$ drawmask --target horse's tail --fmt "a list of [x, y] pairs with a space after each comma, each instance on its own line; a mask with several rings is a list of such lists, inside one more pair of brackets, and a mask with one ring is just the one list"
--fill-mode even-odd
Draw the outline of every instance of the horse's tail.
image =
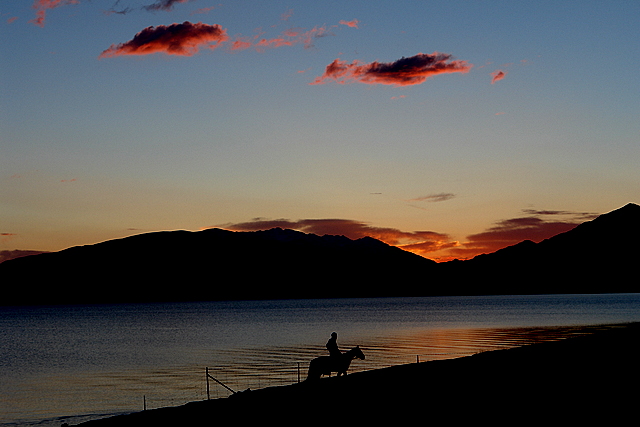
[[305, 381], [310, 381], [319, 379], [321, 377], [321, 373], [319, 367], [317, 366], [319, 362], [319, 358], [314, 358], [316, 359], [312, 359], [309, 365], [308, 373], [307, 377]]

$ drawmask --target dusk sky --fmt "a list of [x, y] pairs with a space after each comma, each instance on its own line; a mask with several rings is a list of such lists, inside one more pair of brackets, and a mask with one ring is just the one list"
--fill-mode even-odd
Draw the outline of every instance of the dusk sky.
[[640, 1], [367, 1], [23, 0], [3, 2], [0, 8], [0, 250], [58, 250], [146, 232], [181, 229], [195, 231], [215, 227], [237, 230], [256, 230], [277, 226], [320, 234], [342, 234], [353, 239], [368, 235], [436, 260], [471, 257], [528, 239], [539, 241], [640, 198]]

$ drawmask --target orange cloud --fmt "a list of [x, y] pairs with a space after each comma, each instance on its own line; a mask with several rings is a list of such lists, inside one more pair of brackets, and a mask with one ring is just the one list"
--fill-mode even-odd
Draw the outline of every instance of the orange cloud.
[[256, 36], [252, 39], [240, 36], [231, 42], [230, 50], [244, 50], [250, 48], [254, 48], [259, 51], [263, 51], [267, 48], [275, 48], [285, 46], [292, 46], [298, 44], [303, 44], [305, 48], [313, 47], [313, 40], [317, 38], [328, 36], [333, 34], [327, 30], [326, 26], [315, 27], [311, 30], [305, 31], [294, 29], [285, 30], [281, 35], [273, 38], [260, 38]]
[[133, 39], [127, 42], [111, 46], [100, 54], [99, 58], [111, 57], [125, 55], [144, 55], [156, 53], [164, 53], [170, 55], [192, 56], [198, 52], [200, 47], [206, 47], [210, 49], [216, 48], [228, 39], [225, 29], [216, 24], [210, 25], [199, 22], [193, 23], [186, 21], [181, 24], [175, 23], [168, 26], [161, 25], [156, 27], [150, 26], [135, 35]]
[[420, 53], [414, 56], [400, 59], [390, 63], [373, 62], [368, 64], [362, 63], [356, 60], [351, 63], [337, 59], [327, 66], [323, 75], [316, 78], [311, 84], [322, 84], [328, 81], [334, 81], [342, 84], [354, 82], [369, 84], [382, 84], [402, 86], [421, 84], [430, 77], [440, 74], [449, 73], [466, 73], [474, 66], [465, 61], [451, 60], [452, 55], [435, 52], [431, 54]]
[[[491, 253], [503, 248], [514, 245], [525, 240], [530, 240], [537, 243], [543, 240], [568, 231], [574, 228], [581, 223], [595, 218], [598, 214], [572, 212], [568, 211], [536, 210], [529, 209], [522, 211], [529, 216], [513, 218], [498, 221], [495, 226], [491, 227], [483, 232], [467, 236], [467, 242], [450, 251], [452, 255], [463, 259], [467, 259], [483, 253]], [[558, 216], [564, 216], [563, 220], [557, 220]], [[549, 219], [543, 217], [554, 217]]]
[[79, 0], [35, 0], [32, 7], [36, 10], [36, 16], [37, 17], [27, 22], [29, 22], [44, 28], [46, 15], [47, 10], [56, 8], [61, 6], [75, 4], [79, 4]]
[[278, 37], [270, 39], [262, 39], [257, 43], [253, 46], [259, 50], [262, 48], [272, 47], [291, 46], [295, 44], [295, 42], [289, 39], [282, 37]]
[[491, 85], [492, 84], [494, 84], [498, 81], [503, 80], [507, 73], [506, 71], [499, 70], [497, 70], [490, 74], [492, 77]]
[[349, 27], [356, 28], [358, 28], [359, 21], [356, 19], [355, 19], [351, 21], [341, 20], [340, 19], [339, 24], [345, 25]]
[[458, 242], [451, 241], [448, 235], [430, 231], [420, 231], [406, 232], [393, 228], [371, 226], [363, 222], [345, 219], [305, 219], [294, 221], [286, 219], [267, 220], [260, 217], [248, 222], [222, 225], [222, 228], [235, 231], [255, 231], [272, 229], [277, 227], [321, 235], [341, 235], [353, 239], [357, 239], [365, 237], [373, 237], [386, 243], [420, 255], [425, 255], [431, 252], [457, 246]]
[[243, 37], [235, 40], [231, 42], [230, 50], [244, 50], [252, 47], [254, 45], [253, 44], [250, 39], [246, 38], [247, 37]]

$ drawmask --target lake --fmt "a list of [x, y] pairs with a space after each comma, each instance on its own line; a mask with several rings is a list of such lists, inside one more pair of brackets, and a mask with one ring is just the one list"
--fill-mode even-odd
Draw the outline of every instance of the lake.
[[[215, 379], [235, 391], [289, 384], [305, 378], [309, 360], [328, 353], [324, 346], [332, 331], [338, 332], [338, 343], [343, 351], [359, 344], [367, 358], [353, 362], [350, 372], [414, 362], [466, 356], [483, 351], [506, 348], [584, 333], [586, 327], [640, 321], [640, 294], [488, 296], [211, 302], [25, 307], [0, 307], [0, 426], [26, 425], [59, 426], [64, 422], [72, 424], [89, 419], [207, 399], [205, 368]], [[210, 398], [227, 397], [229, 390], [211, 379]]]

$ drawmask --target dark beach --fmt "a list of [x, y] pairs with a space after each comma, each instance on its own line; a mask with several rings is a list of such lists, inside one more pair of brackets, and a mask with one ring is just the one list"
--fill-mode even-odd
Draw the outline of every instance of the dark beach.
[[502, 424], [542, 422], [553, 425], [564, 423], [576, 424], [583, 422], [619, 425], [635, 414], [637, 402], [639, 373], [636, 353], [640, 336], [640, 323], [586, 329], [587, 334], [558, 341], [529, 345], [512, 349], [486, 352], [463, 358], [410, 364], [356, 373], [342, 377], [324, 378], [312, 384], [305, 383], [241, 392], [226, 398], [191, 403], [177, 407], [157, 409], [82, 423], [84, 427], [162, 426], [276, 423], [280, 425], [365, 423], [378, 424], [384, 421], [396, 422], [461, 424], [481, 421]]

